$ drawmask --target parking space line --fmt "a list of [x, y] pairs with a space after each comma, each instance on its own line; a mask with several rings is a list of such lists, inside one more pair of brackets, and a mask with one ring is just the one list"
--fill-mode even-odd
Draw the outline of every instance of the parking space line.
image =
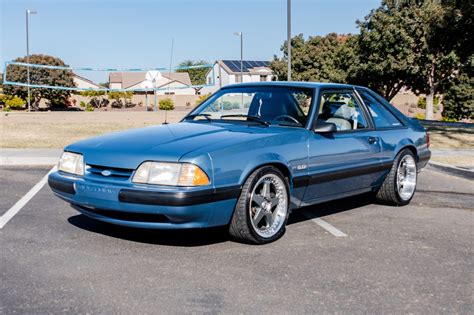
[[47, 182], [48, 175], [56, 169], [56, 165], [32, 188], [18, 201], [8, 210], [0, 217], [0, 229], [2, 229], [20, 210], [39, 192]]
[[347, 234], [346, 234], [327, 222], [320, 218], [314, 218], [307, 214], [304, 214], [305, 216], [306, 217], [333, 235], [337, 237], [347, 237]]

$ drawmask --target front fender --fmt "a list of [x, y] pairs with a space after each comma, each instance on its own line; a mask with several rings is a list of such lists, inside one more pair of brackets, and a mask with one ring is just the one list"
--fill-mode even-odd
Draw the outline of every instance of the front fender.
[[288, 171], [289, 178], [290, 184], [293, 178], [290, 163], [285, 157], [276, 153], [264, 153], [266, 154], [261, 154], [255, 157], [246, 164], [239, 178], [240, 185], [243, 185], [245, 181], [252, 172], [258, 168], [265, 165], [272, 164], [278, 164], [284, 166]]

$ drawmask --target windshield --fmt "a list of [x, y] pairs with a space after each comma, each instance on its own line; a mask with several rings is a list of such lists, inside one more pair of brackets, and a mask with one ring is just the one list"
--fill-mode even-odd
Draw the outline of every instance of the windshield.
[[225, 89], [217, 92], [191, 113], [188, 117], [197, 120], [221, 120], [254, 122], [259, 121], [268, 124], [301, 127], [305, 126], [312, 101], [313, 89], [285, 87], [246, 87], [242, 88]]

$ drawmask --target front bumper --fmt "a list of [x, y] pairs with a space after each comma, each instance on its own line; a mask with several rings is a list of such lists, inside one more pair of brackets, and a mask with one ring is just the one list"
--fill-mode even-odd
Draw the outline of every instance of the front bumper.
[[98, 220], [120, 225], [141, 228], [162, 229], [198, 228], [225, 225], [229, 223], [240, 191], [240, 186], [207, 189], [197, 188], [157, 188], [146, 185], [135, 185], [129, 182], [115, 183], [110, 181], [104, 182], [69, 175], [58, 171], [49, 174], [48, 183], [55, 195], [68, 202], [77, 210], [85, 215]]

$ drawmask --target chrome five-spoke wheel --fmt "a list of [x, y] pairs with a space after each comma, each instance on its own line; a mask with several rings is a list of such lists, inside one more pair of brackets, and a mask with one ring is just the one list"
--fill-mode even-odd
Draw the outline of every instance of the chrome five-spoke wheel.
[[248, 243], [259, 244], [265, 244], [276, 240], [284, 234], [286, 224], [289, 214], [289, 207], [290, 201], [288, 180], [278, 168], [270, 166], [264, 166], [254, 171], [246, 180], [242, 188], [241, 194], [237, 202], [229, 228], [229, 232], [234, 239]]
[[254, 230], [259, 236], [266, 238], [274, 236], [279, 231], [286, 220], [288, 209], [288, 195], [284, 181], [278, 176], [274, 174], [266, 174], [258, 180], [254, 187], [250, 197], [249, 208], [251, 223]]
[[415, 191], [417, 178], [417, 174], [416, 163], [414, 159], [411, 155], [404, 155], [400, 160], [397, 171], [397, 177], [396, 181], [397, 189], [399, 195], [401, 199], [405, 200], [409, 200], [413, 195]]

